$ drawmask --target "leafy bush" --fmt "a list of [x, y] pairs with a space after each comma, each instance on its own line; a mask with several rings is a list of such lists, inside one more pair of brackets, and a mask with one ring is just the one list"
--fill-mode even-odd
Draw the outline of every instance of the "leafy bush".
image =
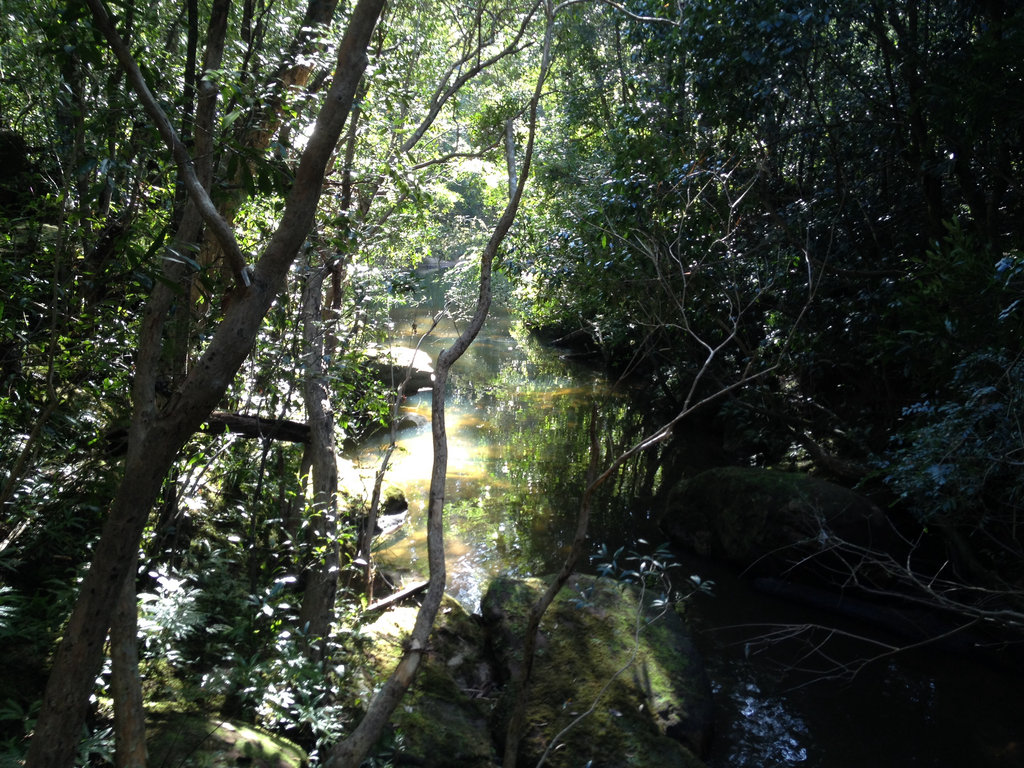
[[996, 560], [1010, 554], [1014, 559], [1024, 552], [1024, 542], [1018, 530], [1019, 512], [1024, 494], [1024, 476], [1021, 472], [1024, 448], [1024, 359], [1010, 359], [1005, 351], [986, 350], [969, 355], [955, 368], [949, 396], [940, 400], [923, 400], [904, 409], [906, 428], [893, 439], [893, 447], [884, 466], [885, 481], [923, 525], [942, 524], [971, 530]]

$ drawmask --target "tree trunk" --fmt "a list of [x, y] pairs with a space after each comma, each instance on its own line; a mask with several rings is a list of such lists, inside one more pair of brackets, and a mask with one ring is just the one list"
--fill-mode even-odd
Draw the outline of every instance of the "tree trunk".
[[333, 618], [340, 566], [340, 549], [338, 541], [338, 474], [334, 432], [334, 417], [331, 405], [325, 354], [325, 329], [322, 317], [322, 292], [324, 280], [330, 270], [330, 265], [325, 265], [308, 273], [302, 296], [303, 337], [305, 381], [303, 390], [310, 434], [309, 448], [312, 461], [312, 495], [314, 550], [325, 552], [312, 570], [304, 592], [300, 614], [300, 624], [311, 643], [307, 650], [312, 658], [323, 658], [324, 649], [322, 641], [328, 636]]
[[511, 198], [514, 194], [517, 186], [516, 153], [514, 126], [514, 120], [510, 118], [506, 121], [505, 128], [505, 153], [508, 177], [509, 195]]
[[27, 766], [48, 766], [64, 768], [72, 764], [88, 707], [89, 697], [102, 662], [104, 641], [129, 573], [129, 565], [135, 561], [143, 528], [177, 448], [172, 446], [173, 437], [165, 431], [149, 430], [145, 451], [138, 444], [129, 452], [125, 467], [125, 478], [112, 504], [106, 524], [94, 551], [92, 565], [84, 578], [76, 604], [57, 651], [26, 762]]
[[548, 2], [541, 67], [530, 107], [529, 136], [524, 152], [524, 162], [517, 186], [481, 255], [479, 292], [475, 311], [467, 326], [450, 347], [438, 355], [432, 391], [432, 440], [434, 455], [429, 492], [427, 530], [429, 577], [427, 592], [418, 614], [404, 654], [394, 672], [373, 698], [364, 717], [347, 739], [326, 752], [324, 768], [357, 768], [375, 742], [414, 678], [423, 655], [427, 651], [429, 636], [445, 591], [446, 575], [443, 529], [443, 513], [448, 456], [444, 406], [447, 381], [451, 368], [476, 338], [488, 315], [492, 297], [491, 281], [493, 261], [516, 217], [533, 157], [538, 105], [550, 63], [550, 50], [553, 27], [553, 12]]
[[310, 439], [310, 428], [308, 424], [285, 419], [268, 418], [243, 414], [215, 411], [210, 414], [202, 428], [204, 432], [215, 435], [227, 432], [247, 438], [290, 442], [306, 444]]
[[[228, 311], [203, 354], [166, 409], [158, 414], [154, 403], [162, 330], [175, 293], [165, 282], [158, 283], [145, 311], [136, 363], [133, 397], [135, 404], [123, 477], [54, 660], [26, 761], [27, 768], [66, 768], [71, 765], [87, 714], [90, 694], [103, 658], [103, 646], [117, 601], [137, 552], [144, 526], [178, 450], [215, 407], [246, 357], [265, 316], [282, 287], [288, 271], [312, 225], [327, 166], [340, 135], [367, 62], [365, 50], [385, 0], [359, 0], [339, 48], [335, 78], [301, 158], [279, 227], [255, 268], [250, 287]], [[168, 263], [172, 279], [176, 278], [174, 261]]]
[[114, 703], [115, 761], [116, 768], [145, 768], [148, 759], [146, 743], [145, 714], [138, 665], [138, 611], [135, 574], [137, 562], [137, 557], [129, 569], [112, 622], [110, 634], [112, 671], [111, 691]]

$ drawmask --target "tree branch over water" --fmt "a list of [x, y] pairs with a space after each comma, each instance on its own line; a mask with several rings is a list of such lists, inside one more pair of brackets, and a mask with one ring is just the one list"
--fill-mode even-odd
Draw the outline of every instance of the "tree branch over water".
[[[522, 735], [537, 634], [544, 615], [575, 569], [585, 544], [595, 492], [631, 458], [669, 439], [678, 425], [698, 410], [769, 375], [776, 370], [796, 329], [814, 298], [819, 278], [814, 273], [809, 259], [805, 258], [807, 273], [807, 296], [804, 305], [785, 338], [775, 348], [772, 359], [765, 361], [752, 354], [733, 382], [725, 383], [707, 394], [701, 394], [704, 381], [710, 374], [715, 361], [728, 350], [741, 346], [740, 333], [744, 319], [769, 285], [745, 300], [736, 293], [723, 292], [731, 306], [731, 326], [723, 326], [720, 338], [711, 339], [699, 333], [691, 323], [687, 289], [690, 274], [687, 267], [674, 257], [673, 244], [660, 241], [653, 235], [644, 240], [633, 235], [624, 236], [610, 229], [609, 234], [652, 261], [657, 269], [659, 289], [670, 297], [674, 313], [672, 318], [661, 316], [659, 321], [677, 323], [707, 352], [701, 365], [693, 376], [678, 412], [658, 428], [612, 459], [603, 455], [597, 436], [597, 414], [591, 416], [591, 453], [586, 486], [580, 501], [575, 537], [559, 572], [530, 609], [524, 636], [524, 661], [511, 685], [516, 697], [508, 723], [503, 768], [515, 768], [518, 758], [518, 745]], [[731, 201], [723, 221], [723, 232], [715, 243], [728, 243], [737, 219], [735, 212], [750, 188], [749, 183]], [[683, 282], [683, 291], [677, 294], [670, 278], [663, 270], [663, 261], [677, 270]], [[709, 186], [717, 182], [725, 186], [727, 178], [708, 181]], [[602, 472], [600, 464], [607, 464]]]
[[452, 367], [475, 340], [488, 315], [492, 297], [491, 281], [494, 258], [515, 220], [532, 164], [537, 128], [538, 108], [550, 64], [550, 53], [553, 29], [553, 17], [547, 13], [540, 69], [530, 107], [528, 138], [518, 185], [506, 207], [480, 257], [479, 295], [470, 321], [450, 347], [440, 353], [436, 364], [432, 392], [432, 435], [434, 455], [429, 492], [427, 530], [429, 581], [426, 595], [420, 608], [404, 654], [393, 673], [375, 695], [361, 721], [347, 738], [329, 751], [325, 759], [325, 768], [354, 768], [361, 763], [385, 726], [413, 680], [428, 646], [428, 639], [443, 597], [446, 584], [446, 571], [443, 528], [443, 516], [448, 455], [444, 405], [448, 375]]

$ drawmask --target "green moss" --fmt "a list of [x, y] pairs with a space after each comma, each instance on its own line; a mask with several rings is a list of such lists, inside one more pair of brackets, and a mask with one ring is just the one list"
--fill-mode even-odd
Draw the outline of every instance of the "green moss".
[[[488, 726], [489, 708], [484, 701], [472, 698], [465, 690], [481, 685], [472, 679], [479, 666], [490, 669], [483, 661], [485, 641], [481, 629], [455, 600], [446, 595], [429, 642], [430, 652], [423, 658], [414, 683], [392, 718], [392, 739], [403, 758], [431, 768], [492, 766], [496, 758]], [[416, 608], [398, 608], [385, 614], [366, 630], [375, 637], [368, 658], [372, 664], [367, 671], [372, 686], [380, 685], [400, 660], [404, 640], [408, 637], [415, 621]]]
[[244, 764], [253, 768], [302, 768], [307, 762], [307, 756], [303, 750], [285, 738], [265, 732], [251, 725], [210, 717], [177, 715], [155, 720], [148, 743], [151, 764], [177, 766], [184, 768], [214, 768]]
[[[579, 576], [570, 588], [564, 589], [550, 608], [541, 629], [530, 692], [526, 731], [521, 748], [524, 763], [534, 763], [560, 729], [597, 702], [595, 709], [564, 738], [565, 746], [548, 757], [550, 766], [582, 765], [591, 759], [593, 766], [688, 766], [701, 764], [679, 741], [694, 730], [692, 743], [698, 748], [710, 705], [707, 681], [699, 664], [694, 668], [694, 654], [678, 616], [671, 612], [636, 636], [639, 605], [636, 594], [608, 581]], [[485, 614], [508, 623], [496, 629], [495, 636], [504, 640], [498, 655], [509, 668], [520, 661], [522, 649], [515, 639], [529, 607], [544, 586], [538, 581], [512, 583], [500, 579], [485, 599]]]
[[845, 488], [804, 474], [753, 468], [728, 467], [708, 470], [680, 484], [669, 496], [660, 521], [663, 529], [676, 541], [706, 556], [720, 557], [743, 567], [754, 565], [766, 572], [780, 571], [819, 552], [818, 536], [823, 524], [836, 534], [851, 541], [870, 543], [884, 520], [881, 512], [867, 500]]
[[400, 512], [408, 508], [408, 503], [404, 491], [399, 488], [393, 486], [389, 486], [384, 489], [380, 503], [380, 509], [381, 513], [386, 515]]
[[435, 676], [425, 676], [418, 679], [415, 687], [403, 702], [393, 719], [393, 727], [402, 734], [403, 752], [420, 764], [434, 768], [492, 766], [496, 758], [488, 727], [488, 713], [482, 705], [464, 696], [449, 697], [451, 692], [446, 688], [439, 696], [434, 687], [439, 678]]

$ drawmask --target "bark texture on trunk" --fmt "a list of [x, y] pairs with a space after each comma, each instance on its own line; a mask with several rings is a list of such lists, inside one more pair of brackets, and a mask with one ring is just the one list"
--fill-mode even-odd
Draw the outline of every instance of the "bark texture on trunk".
[[359, 0], [338, 51], [336, 75], [309, 142], [301, 158], [280, 226], [257, 264], [250, 285], [228, 311], [203, 354], [166, 408], [159, 412], [154, 404], [162, 331], [175, 293], [161, 281], [148, 302], [142, 326], [133, 395], [135, 405], [123, 479], [113, 502], [64, 635], [57, 650], [26, 761], [27, 768], [66, 768], [72, 764], [88, 709], [93, 683], [102, 663], [104, 642], [119, 596], [137, 552], [144, 526], [178, 450], [213, 410], [246, 357], [265, 316], [280, 291], [289, 268], [311, 228], [327, 165], [340, 135], [367, 62], [366, 49], [385, 0]]
[[146, 768], [148, 757], [146, 742], [145, 713], [138, 664], [138, 610], [135, 577], [137, 559], [129, 570], [112, 623], [110, 634], [112, 673], [111, 691], [114, 704], [115, 768]]
[[518, 185], [517, 180], [516, 151], [514, 125], [514, 120], [510, 118], [506, 121], [505, 128], [505, 151], [510, 199], [513, 196]]
[[324, 555], [312, 570], [303, 597], [300, 613], [300, 624], [311, 642], [308, 651], [313, 659], [324, 658], [324, 643], [333, 619], [340, 567], [340, 549], [338, 539], [338, 475], [333, 413], [327, 376], [325, 352], [325, 328], [322, 319], [322, 295], [324, 279], [329, 274], [330, 266], [326, 265], [309, 273], [303, 291], [302, 313], [305, 380], [303, 391], [309, 426], [312, 481], [312, 524], [315, 548], [324, 550]]

